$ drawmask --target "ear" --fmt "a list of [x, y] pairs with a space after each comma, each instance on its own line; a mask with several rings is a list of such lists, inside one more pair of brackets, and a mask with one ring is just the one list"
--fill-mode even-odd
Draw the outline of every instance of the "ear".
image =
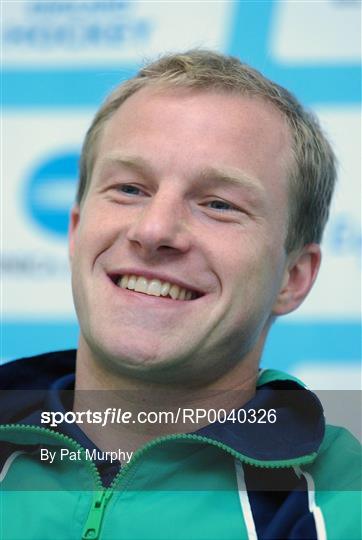
[[313, 285], [319, 270], [321, 259], [321, 250], [318, 244], [306, 244], [302, 249], [292, 253], [288, 257], [287, 266], [284, 274], [282, 286], [272, 312], [275, 315], [283, 315], [293, 311], [298, 308], [307, 296]]
[[79, 223], [80, 219], [80, 207], [76, 204], [72, 209], [70, 215], [69, 225], [68, 238], [68, 253], [71, 262], [72, 260], [75, 248], [76, 238]]

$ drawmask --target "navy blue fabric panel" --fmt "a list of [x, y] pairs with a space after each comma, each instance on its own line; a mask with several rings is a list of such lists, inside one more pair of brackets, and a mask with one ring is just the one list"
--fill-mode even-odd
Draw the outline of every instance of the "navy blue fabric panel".
[[60, 351], [38, 355], [33, 357], [19, 359], [2, 365], [0, 369], [0, 390], [22, 390], [20, 389], [48, 390], [51, 384], [57, 379], [75, 370], [76, 350], [72, 350]]
[[[224, 443], [233, 448], [242, 454], [260, 460], [282, 460], [295, 458], [317, 452], [324, 435], [325, 425], [322, 406], [318, 399], [315, 395], [294, 382], [289, 380], [272, 382], [258, 388], [256, 394], [250, 401], [243, 405], [243, 409], [266, 410], [275, 409], [277, 419], [275, 423], [251, 423], [247, 421], [243, 423], [227, 421], [226, 423], [215, 423], [200, 429], [197, 433], [214, 439]], [[260, 442], [265, 441], [266, 445]]]
[[[265, 540], [317, 540], [317, 534], [313, 515], [309, 510], [307, 485], [304, 477], [299, 478], [292, 469], [265, 469], [261, 472], [254, 467], [244, 466], [245, 481], [252, 513], [258, 538]], [[278, 485], [278, 491], [274, 487]]]

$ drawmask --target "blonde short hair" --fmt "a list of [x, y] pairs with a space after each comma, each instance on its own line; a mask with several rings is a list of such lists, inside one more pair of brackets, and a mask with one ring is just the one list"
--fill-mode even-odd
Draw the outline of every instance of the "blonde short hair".
[[81, 203], [88, 189], [97, 151], [98, 142], [104, 125], [127, 98], [142, 88], [152, 85], [230, 92], [251, 97], [257, 97], [271, 103], [284, 115], [290, 128], [293, 142], [293, 165], [290, 170], [289, 203], [289, 215], [285, 248], [288, 252], [313, 242], [320, 243], [325, 225], [328, 218], [330, 204], [336, 179], [336, 162], [334, 154], [314, 115], [305, 109], [289, 91], [268, 79], [258, 71], [234, 57], [223, 55], [212, 51], [195, 49], [184, 53], [165, 55], [142, 68], [135, 76], [121, 84], [112, 92], [98, 111], [85, 137], [80, 164], [80, 177], [76, 202]]

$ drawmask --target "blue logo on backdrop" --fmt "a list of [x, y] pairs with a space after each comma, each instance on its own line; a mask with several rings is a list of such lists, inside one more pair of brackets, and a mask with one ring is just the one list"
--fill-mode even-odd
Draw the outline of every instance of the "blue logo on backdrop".
[[78, 167], [79, 155], [75, 151], [53, 156], [40, 164], [34, 171], [29, 180], [25, 194], [26, 208], [31, 217], [40, 227], [48, 232], [61, 236], [65, 236], [68, 230], [69, 210], [74, 200], [75, 196], [78, 174]]

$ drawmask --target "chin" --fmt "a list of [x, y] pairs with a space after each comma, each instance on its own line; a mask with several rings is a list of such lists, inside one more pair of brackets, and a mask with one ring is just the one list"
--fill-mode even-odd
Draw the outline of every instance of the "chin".
[[108, 341], [106, 347], [97, 346], [95, 352], [97, 357], [100, 358], [115, 370], [126, 375], [139, 377], [143, 374], [148, 375], [165, 372], [173, 369], [178, 365], [183, 364], [183, 356], [179, 348], [172, 347], [172, 351], [170, 347], [165, 347], [165, 342], [161, 343], [149, 343], [146, 345], [138, 340], [136, 344], [131, 342], [119, 344], [116, 343], [112, 344]]

